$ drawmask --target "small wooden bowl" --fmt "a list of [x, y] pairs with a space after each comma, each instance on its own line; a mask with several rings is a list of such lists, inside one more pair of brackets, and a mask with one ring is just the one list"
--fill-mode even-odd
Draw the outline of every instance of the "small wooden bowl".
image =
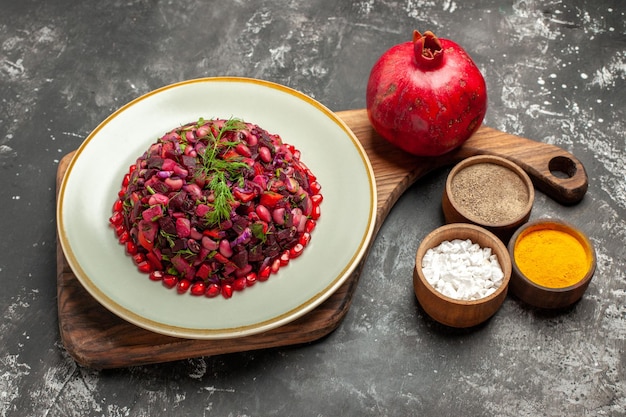
[[[576, 303], [584, 294], [594, 274], [596, 266], [596, 256], [595, 251], [588, 237], [581, 231], [575, 227], [565, 222], [552, 219], [540, 219], [528, 223], [515, 232], [508, 245], [509, 252], [512, 263], [512, 274], [510, 282], [510, 290], [515, 297], [532, 306], [545, 309], [564, 309]], [[564, 232], [575, 238], [581, 245], [587, 257], [589, 267], [585, 275], [576, 283], [567, 287], [559, 288], [553, 288], [537, 284], [529, 279], [520, 269], [515, 259], [517, 245], [522, 238], [532, 232], [547, 229]]]
[[[478, 225], [492, 232], [506, 244], [516, 229], [529, 220], [534, 200], [534, 187], [531, 180], [524, 170], [514, 163], [504, 158], [490, 155], [481, 155], [468, 158], [459, 163], [452, 169], [447, 178], [442, 199], [442, 207], [446, 223], [470, 223]], [[455, 183], [456, 178], [460, 183], [463, 176], [467, 179], [467, 170], [463, 175], [459, 174], [466, 169], [473, 169], [475, 173], [479, 164], [487, 164], [483, 167], [492, 167], [495, 163], [497, 172], [482, 171], [479, 178], [488, 177], [480, 186], [470, 185], [463, 187]], [[494, 210], [489, 217], [485, 212], [490, 209]], [[524, 196], [526, 201], [521, 200]]]
[[[484, 322], [496, 313], [506, 298], [509, 280], [511, 275], [511, 261], [506, 248], [499, 238], [483, 228], [472, 224], [448, 224], [433, 231], [424, 238], [417, 251], [413, 279], [414, 292], [421, 306], [430, 317], [443, 324], [451, 327], [462, 328], [472, 327]], [[422, 272], [422, 260], [427, 250], [437, 246], [444, 241], [451, 241], [455, 239], [465, 240], [469, 239], [483, 248], [489, 247], [496, 256], [504, 274], [503, 283], [495, 292], [488, 296], [478, 300], [459, 300], [445, 296], [428, 283]]]

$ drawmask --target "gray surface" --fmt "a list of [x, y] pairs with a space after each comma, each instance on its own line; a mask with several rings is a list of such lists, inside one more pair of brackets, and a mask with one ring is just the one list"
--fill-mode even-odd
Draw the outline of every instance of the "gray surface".
[[[6, 319], [0, 322], [0, 415], [95, 416], [158, 415], [303, 416], [498, 415], [503, 416], [626, 415], [625, 380], [626, 299], [625, 252], [626, 221], [625, 90], [626, 7], [624, 1], [425, 1], [237, 1], [233, 2], [169, 1], [0, 1], [0, 170], [1, 174], [0, 311]], [[306, 346], [194, 359], [167, 364], [106, 371], [82, 369], [63, 351], [56, 319], [54, 177], [60, 157], [78, 147], [85, 136], [116, 108], [144, 93], [169, 83], [202, 76], [231, 75], [261, 78], [285, 84], [311, 95], [335, 111], [364, 107], [365, 81], [374, 62], [387, 47], [409, 40], [413, 29], [430, 29], [463, 45], [484, 73], [489, 90], [489, 110], [484, 124], [507, 132], [561, 146], [575, 154], [584, 164], [591, 180], [588, 194], [580, 204], [565, 208], [538, 192], [532, 218], [551, 216], [574, 223], [588, 233], [598, 252], [598, 271], [582, 301], [568, 311], [556, 314], [534, 311], [509, 296], [493, 320], [476, 329], [456, 331], [442, 327], [423, 315], [410, 286], [413, 257], [422, 237], [443, 223], [439, 202], [447, 170], [436, 171], [412, 187], [395, 206], [374, 243], [348, 315], [336, 331], [324, 339]]]

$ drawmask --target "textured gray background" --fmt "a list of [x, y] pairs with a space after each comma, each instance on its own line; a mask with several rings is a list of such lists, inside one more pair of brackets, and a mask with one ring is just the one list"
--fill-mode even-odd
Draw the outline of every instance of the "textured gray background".
[[[24, 415], [69, 416], [203, 416], [310, 416], [497, 415], [501, 416], [626, 415], [626, 267], [626, 153], [625, 149], [626, 37], [624, 1], [377, 0], [245, 1], [68, 1], [0, 0], [0, 233], [0, 312], [5, 319], [0, 322], [0, 417]], [[588, 233], [597, 250], [598, 269], [582, 301], [568, 311], [555, 314], [532, 310], [510, 296], [492, 321], [475, 329], [454, 332], [425, 317], [412, 292], [411, 273], [419, 240], [443, 222], [440, 199], [447, 168], [431, 174], [410, 188], [395, 206], [374, 242], [348, 315], [334, 334], [310, 345], [186, 360], [168, 364], [104, 371], [79, 368], [61, 347], [56, 318], [54, 177], [60, 158], [74, 149], [110, 113], [133, 98], [164, 85], [191, 78], [222, 75], [254, 77], [282, 83], [310, 95], [335, 111], [365, 107], [365, 86], [372, 63], [391, 45], [409, 40], [413, 29], [432, 30], [463, 45], [482, 71], [488, 84], [489, 108], [484, 124], [507, 132], [560, 146], [575, 154], [586, 166], [590, 181], [589, 193], [579, 205], [565, 208], [538, 192], [532, 217], [556, 217], [578, 225]]]

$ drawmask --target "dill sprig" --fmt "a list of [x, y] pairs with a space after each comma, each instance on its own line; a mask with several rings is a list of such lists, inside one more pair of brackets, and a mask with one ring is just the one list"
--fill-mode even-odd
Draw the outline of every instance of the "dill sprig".
[[[206, 220], [209, 225], [216, 225], [229, 218], [232, 208], [232, 203], [234, 200], [228, 181], [232, 183], [238, 182], [242, 180], [242, 169], [246, 168], [248, 164], [241, 162], [240, 158], [224, 159], [220, 157], [228, 148], [236, 146], [238, 142], [221, 140], [227, 132], [235, 132], [240, 130], [245, 127], [244, 123], [237, 119], [228, 119], [218, 132], [217, 137], [209, 128], [208, 142], [204, 152], [201, 156], [202, 160], [202, 165], [201, 169], [206, 177], [210, 179], [208, 186], [213, 192], [214, 196], [213, 209], [207, 213]], [[204, 123], [204, 119], [200, 119], [197, 125], [200, 126]]]

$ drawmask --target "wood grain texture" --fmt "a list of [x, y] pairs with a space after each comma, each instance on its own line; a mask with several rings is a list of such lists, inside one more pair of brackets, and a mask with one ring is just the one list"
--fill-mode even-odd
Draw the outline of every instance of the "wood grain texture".
[[[180, 339], [151, 332], [128, 323], [107, 310], [88, 294], [73, 274], [66, 261], [59, 243], [57, 241], [57, 285], [59, 328], [62, 341], [67, 351], [80, 365], [100, 369], [151, 364], [197, 357], [308, 343], [322, 338], [335, 330], [348, 311], [363, 265], [359, 265], [353, 274], [328, 300], [306, 315], [281, 327], [259, 334], [234, 339], [216, 340], [200, 340]], [[337, 114], [357, 136], [369, 157], [376, 177], [378, 201], [375, 234], [402, 193], [418, 179], [434, 169], [455, 163], [470, 156], [482, 154], [498, 155], [514, 161], [528, 173], [536, 187], [563, 204], [575, 204], [583, 198], [587, 189], [587, 177], [584, 167], [574, 156], [558, 147], [508, 134], [483, 126], [459, 149], [444, 156], [433, 158], [414, 157], [390, 145], [375, 133], [368, 122], [366, 110], [361, 109], [338, 112]], [[57, 191], [73, 154], [69, 153], [60, 162], [57, 174]], [[566, 178], [555, 177], [551, 171], [567, 173]]]

